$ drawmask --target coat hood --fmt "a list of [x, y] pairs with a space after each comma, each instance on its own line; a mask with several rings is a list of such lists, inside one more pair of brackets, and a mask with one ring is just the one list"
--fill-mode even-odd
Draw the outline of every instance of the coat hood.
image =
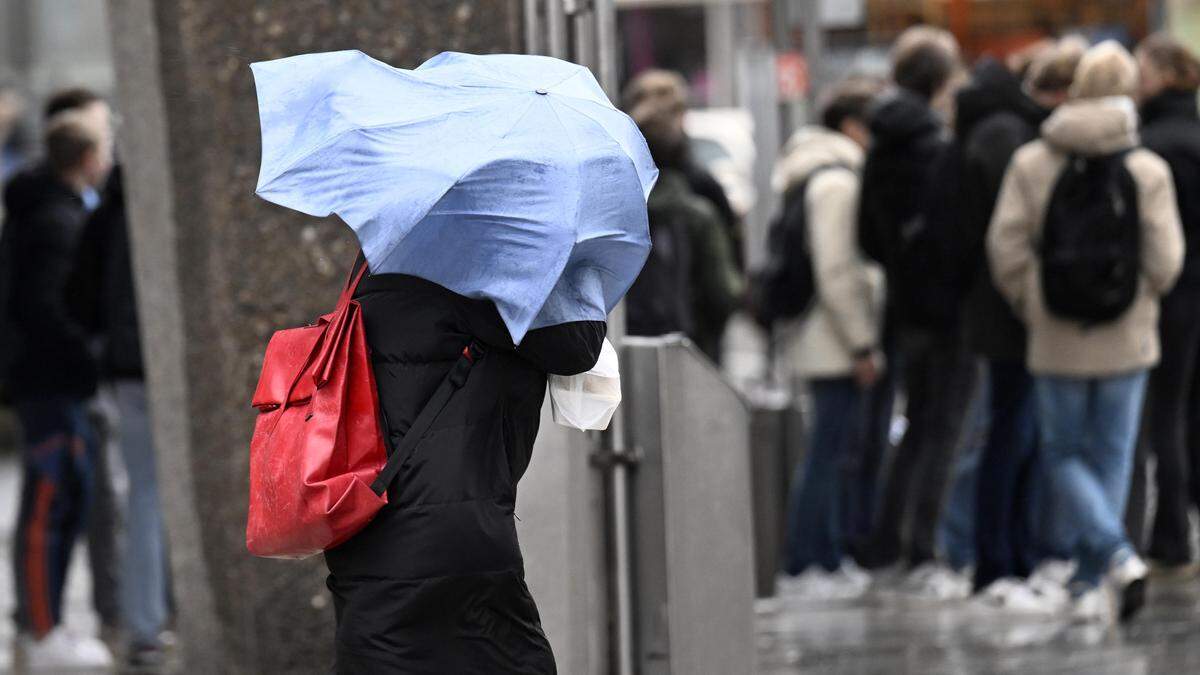
[[1063, 152], [1088, 156], [1108, 155], [1136, 147], [1139, 143], [1137, 110], [1131, 98], [1125, 97], [1110, 97], [1098, 99], [1080, 99], [1063, 104], [1046, 120], [1041, 129], [1043, 139], [1053, 147]]
[[18, 172], [5, 186], [3, 196], [5, 210], [10, 216], [19, 217], [50, 201], [62, 201], [81, 200], [80, 196], [69, 186], [42, 165]]
[[943, 122], [925, 99], [914, 93], [903, 89], [898, 89], [885, 95], [876, 102], [870, 115], [870, 128], [873, 144], [881, 146], [893, 145], [902, 145], [918, 137], [942, 132]]
[[772, 181], [774, 188], [780, 192], [784, 192], [808, 179], [816, 169], [831, 165], [840, 165], [857, 170], [863, 165], [864, 153], [860, 146], [844, 134], [819, 126], [805, 126], [794, 133], [785, 146], [782, 156], [775, 168]]
[[1025, 93], [1020, 79], [1002, 64], [994, 59], [989, 58], [982, 61], [976, 68], [969, 83], [960, 90], [956, 97], [956, 133], [959, 138], [966, 138], [975, 126], [988, 117], [997, 113], [1009, 113], [1017, 116], [1035, 128], [1042, 124], [1049, 114], [1048, 110], [1039, 105]]

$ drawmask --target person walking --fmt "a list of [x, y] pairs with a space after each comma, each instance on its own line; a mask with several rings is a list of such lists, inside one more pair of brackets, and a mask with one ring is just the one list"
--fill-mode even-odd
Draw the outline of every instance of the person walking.
[[1039, 126], [1065, 97], [1087, 43], [1069, 38], [1049, 47], [1033, 59], [1024, 82], [1003, 63], [987, 59], [976, 68], [971, 84], [958, 93], [956, 126], [957, 146], [961, 155], [965, 193], [962, 210], [964, 267], [969, 271], [969, 290], [963, 313], [969, 349], [987, 363], [988, 415], [987, 431], [978, 472], [987, 479], [979, 481], [975, 503], [975, 553], [974, 588], [999, 607], [1029, 608], [1040, 603], [1041, 596], [1018, 581], [1028, 576], [1036, 561], [1027, 516], [1032, 510], [1029, 480], [1034, 476], [1035, 432], [1031, 377], [1025, 367], [1026, 329], [997, 290], [988, 271], [985, 240], [1005, 171], [1016, 149], [1037, 138]]
[[91, 215], [82, 235], [69, 285], [69, 295], [80, 324], [100, 346], [100, 378], [103, 386], [116, 407], [115, 434], [128, 484], [123, 504], [117, 506], [124, 524], [119, 560], [119, 596], [122, 627], [128, 632], [126, 664], [133, 669], [159, 667], [166, 660], [160, 636], [166, 626], [168, 611], [167, 562], [164, 525], [159, 497], [155, 451], [151, 433], [130, 247], [122, 178], [119, 166], [108, 179], [98, 209]]
[[603, 321], [573, 322], [531, 331], [516, 346], [492, 301], [466, 298], [429, 281], [401, 274], [378, 274], [363, 279], [355, 296], [361, 304], [382, 409], [394, 448], [472, 339], [483, 351], [466, 382], [441, 412], [421, 446], [437, 452], [421, 452], [402, 470], [388, 492], [388, 504], [364, 530], [325, 554], [337, 618], [337, 673], [434, 672], [495, 672], [556, 673], [554, 658], [526, 583], [515, 527], [516, 488], [530, 461], [549, 374], [571, 375], [585, 372], [596, 363], [607, 328]]
[[[940, 272], [940, 222], [930, 208], [944, 197], [935, 179], [935, 167], [949, 145], [946, 124], [930, 105], [953, 79], [960, 66], [958, 47], [950, 33], [924, 26], [910, 29], [898, 39], [892, 55], [892, 78], [897, 88], [878, 102], [871, 116], [872, 143], [864, 165], [859, 216], [859, 242], [868, 256], [883, 265], [887, 278], [887, 304], [884, 334], [885, 350], [898, 373], [906, 400], [907, 429], [888, 466], [870, 543], [862, 557], [868, 567], [884, 567], [903, 561], [912, 572], [911, 583], [918, 589], [940, 589], [960, 586], [937, 561], [936, 530], [963, 420], [971, 397], [974, 365], [962, 345], [957, 319], [958, 291]], [[891, 419], [890, 396], [883, 394], [874, 408], [876, 430], [868, 442], [879, 442]]]
[[[1200, 113], [1197, 108], [1197, 91], [1200, 87], [1200, 63], [1189, 49], [1165, 33], [1148, 37], [1136, 50], [1140, 73], [1142, 140], [1146, 148], [1160, 155], [1170, 166], [1187, 244], [1183, 269], [1174, 289], [1162, 299], [1159, 326], [1162, 360], [1150, 373], [1143, 423], [1143, 439], [1147, 452], [1139, 453], [1138, 480], [1143, 480], [1145, 456], [1152, 455], [1156, 460], [1157, 505], [1146, 552], [1152, 562], [1169, 574], [1191, 574], [1195, 572], [1190, 540], [1190, 509], [1200, 503], [1200, 390], [1200, 262]], [[1130, 500], [1131, 518], [1145, 519], [1146, 506], [1144, 498]], [[1135, 522], [1130, 533], [1135, 543], [1142, 542], [1142, 522]]]
[[725, 322], [738, 307], [744, 293], [744, 281], [738, 269], [728, 235], [715, 208], [692, 189], [683, 167], [686, 148], [682, 111], [672, 99], [648, 98], [630, 112], [643, 134], [660, 173], [647, 202], [651, 235], [655, 245], [641, 273], [626, 297], [627, 329], [630, 335], [652, 336], [678, 332], [687, 334], [714, 363], [719, 359], [721, 339]]
[[81, 328], [71, 317], [63, 292], [87, 213], [82, 196], [86, 189], [102, 185], [111, 165], [111, 138], [82, 111], [67, 111], [50, 118], [45, 134], [45, 161], [13, 178], [4, 192], [14, 267], [5, 320], [14, 328], [18, 343], [8, 373], [8, 382], [22, 430], [23, 479], [15, 547], [16, 617], [18, 632], [15, 654], [21, 667], [51, 671], [82, 667], [107, 667], [112, 662], [110, 651], [99, 640], [73, 635], [60, 626], [67, 569], [76, 539], [86, 525], [96, 447], [87, 420], [86, 402], [96, 388], [96, 366]]
[[802, 128], [789, 141], [775, 172], [776, 187], [783, 193], [784, 215], [779, 227], [807, 234], [808, 251], [787, 251], [788, 256], [811, 256], [817, 297], [803, 319], [781, 327], [779, 340], [794, 375], [807, 381], [815, 405], [809, 449], [794, 478], [789, 499], [785, 572], [796, 579], [799, 593], [824, 597], [850, 597], [866, 591], [866, 577], [845, 554], [844, 496], [856, 501], [859, 490], [847, 468], [855, 466], [861, 444], [864, 418], [864, 393], [874, 385], [884, 364], [880, 347], [883, 283], [881, 270], [862, 255], [857, 246], [856, 223], [860, 171], [868, 139], [867, 110], [879, 88], [873, 80], [849, 80], [837, 86], [823, 112], [821, 125]]
[[1071, 584], [1075, 618], [1084, 621], [1107, 619], [1105, 587], [1119, 594], [1119, 617], [1130, 619], [1144, 603], [1147, 569], [1126, 536], [1122, 521], [1148, 368], [1159, 360], [1158, 299], [1170, 289], [1183, 263], [1183, 236], [1169, 167], [1161, 158], [1139, 146], [1136, 109], [1131, 97], [1137, 89], [1137, 64], [1125, 49], [1110, 40], [1089, 49], [1080, 62], [1068, 102], [1058, 108], [1042, 126], [1041, 138], [1017, 151], [1005, 176], [988, 234], [988, 254], [994, 282], [1028, 328], [1027, 366], [1033, 375], [1041, 449], [1046, 458], [1056, 535], [1079, 562]]

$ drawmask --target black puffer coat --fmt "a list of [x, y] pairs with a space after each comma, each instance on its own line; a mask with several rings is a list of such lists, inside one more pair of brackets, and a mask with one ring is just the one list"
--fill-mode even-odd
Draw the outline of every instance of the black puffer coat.
[[45, 167], [38, 166], [15, 175], [4, 189], [6, 256], [10, 261], [12, 269], [4, 271], [4, 292], [10, 294], [1, 305], [5, 307], [4, 330], [12, 332], [14, 344], [11, 354], [5, 354], [9, 390], [14, 398], [38, 398], [48, 396], [69, 396], [85, 398], [94, 393], [97, 379], [97, 364], [88, 347], [86, 335], [69, 308], [66, 287], [87, 215], [81, 196]]
[[403, 275], [377, 275], [364, 280], [358, 290], [380, 396], [395, 447], [470, 341], [482, 342], [488, 353], [473, 367], [465, 386], [455, 394], [391, 486], [388, 505], [369, 526], [344, 545], [325, 553], [337, 616], [337, 672], [363, 674], [493, 675], [499, 673], [555, 674], [554, 659], [526, 584], [514, 521], [516, 485], [528, 466], [545, 394], [547, 373], [573, 374], [589, 370], [598, 358], [606, 327], [602, 322], [578, 322], [532, 331], [516, 349], [492, 302], [466, 299], [433, 283]]
[[1195, 92], [1169, 89], [1143, 103], [1141, 111], [1143, 124], [1142, 141], [1146, 148], [1161, 156], [1170, 166], [1176, 189], [1179, 209], [1186, 239], [1186, 252], [1183, 270], [1175, 288], [1194, 290], [1200, 288], [1200, 115]]
[[935, 268], [938, 257], [932, 242], [933, 233], [927, 222], [928, 207], [939, 195], [931, 184], [936, 165], [948, 143], [943, 123], [927, 102], [915, 93], [900, 89], [883, 97], [872, 107], [870, 114], [871, 143], [863, 169], [859, 214], [859, 244], [864, 253], [884, 267], [887, 277], [887, 323], [889, 327], [908, 326], [927, 327], [945, 322], [939, 311], [946, 305], [934, 297], [943, 281]]
[[1050, 113], [1024, 93], [1021, 81], [1002, 64], [990, 59], [982, 62], [975, 70], [971, 83], [958, 92], [956, 100], [957, 117], [956, 145], [963, 156], [960, 197], [963, 250], [959, 256], [969, 271], [966, 282], [969, 289], [963, 313], [968, 344], [973, 352], [990, 359], [1024, 363], [1026, 342], [1025, 328], [992, 282], [985, 249], [986, 235], [1007, 167], [1013, 155], [1019, 147], [1037, 138], [1040, 126]]

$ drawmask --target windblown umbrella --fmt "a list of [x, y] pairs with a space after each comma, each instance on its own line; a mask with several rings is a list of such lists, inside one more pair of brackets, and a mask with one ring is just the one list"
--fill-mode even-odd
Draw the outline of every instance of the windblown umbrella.
[[303, 55], [253, 64], [262, 128], [262, 161], [256, 193], [270, 201], [320, 218], [336, 212], [356, 233], [374, 273], [411, 273], [466, 296], [493, 300], [516, 343], [531, 329], [576, 320], [603, 320], [628, 289], [640, 271], [650, 248], [645, 201], [658, 175], [641, 133], [628, 117], [614, 108], [588, 69], [546, 56], [442, 54], [411, 71], [391, 67], [356, 50]]

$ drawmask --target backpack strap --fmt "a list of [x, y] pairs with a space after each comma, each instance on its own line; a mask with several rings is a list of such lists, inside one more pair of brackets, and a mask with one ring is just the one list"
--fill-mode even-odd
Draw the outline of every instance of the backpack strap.
[[[472, 341], [462, 352], [460, 356], [428, 402], [418, 415], [398, 446], [394, 448], [387, 461], [384, 468], [371, 486], [372, 491], [379, 496], [384, 495], [400, 470], [409, 460], [418, 444], [453, 396], [465, 383], [471, 369], [477, 361], [484, 357], [485, 351], [478, 342]], [[385, 438], [390, 443], [390, 432], [385, 431]]]

